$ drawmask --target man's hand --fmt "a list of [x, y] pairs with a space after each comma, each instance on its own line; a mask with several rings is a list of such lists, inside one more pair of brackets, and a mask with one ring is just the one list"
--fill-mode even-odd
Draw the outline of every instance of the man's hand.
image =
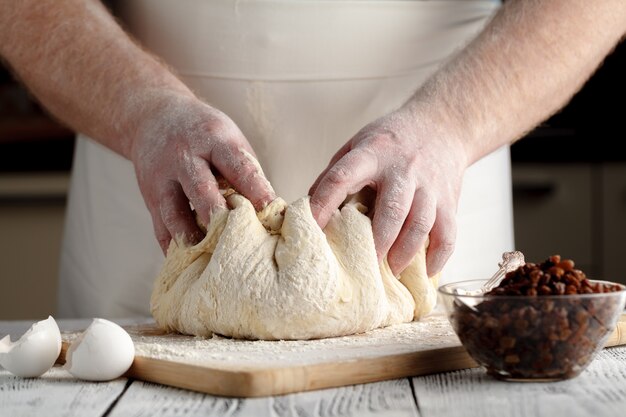
[[404, 268], [430, 232], [430, 245], [427, 257], [427, 269], [430, 276], [440, 270], [452, 251], [455, 233], [455, 214], [462, 175], [466, 167], [505, 144], [512, 142], [564, 105], [594, 71], [602, 60], [626, 32], [626, 3], [622, 0], [591, 2], [587, 0], [518, 0], [507, 2], [478, 37], [421, 87], [402, 109], [365, 127], [337, 153], [311, 189], [311, 208], [322, 228], [346, 196], [368, 185], [376, 189], [377, 198], [372, 226], [379, 259], [387, 253], [390, 266], [396, 275]]
[[203, 224], [208, 224], [211, 211], [216, 207], [226, 207], [226, 203], [219, 191], [218, 184], [211, 169], [218, 171], [230, 184], [251, 201], [258, 211], [275, 198], [275, 194], [257, 162], [252, 149], [243, 134], [231, 119], [220, 111], [191, 97], [178, 97], [169, 101], [140, 125], [137, 138], [133, 142], [131, 157], [134, 164], [140, 188], [151, 215], [157, 239], [165, 253], [172, 237], [183, 236], [190, 243], [196, 243], [204, 236], [196, 223], [189, 204], [191, 202]]
[[74, 129], [88, 135], [133, 162], [141, 190], [152, 217], [157, 238], [164, 251], [172, 237], [183, 235], [193, 243], [202, 236], [190, 209], [189, 201], [196, 210], [203, 224], [208, 222], [212, 207], [225, 206], [211, 169], [218, 171], [228, 182], [260, 208], [275, 196], [257, 164], [252, 150], [241, 132], [227, 116], [202, 102], [161, 62], [132, 41], [98, 0], [25, 0], [18, 2], [0, 2], [0, 56], [9, 62], [15, 72], [49, 111]]
[[333, 212], [347, 196], [369, 186], [377, 191], [372, 227], [379, 262], [388, 253], [388, 262], [394, 274], [398, 275], [410, 262], [417, 251], [423, 246], [430, 234], [430, 244], [427, 256], [427, 271], [431, 276], [439, 272], [453, 251], [456, 231], [455, 215], [463, 172], [468, 164], [463, 147], [456, 145], [453, 140], [426, 129], [427, 124], [420, 121], [409, 107], [405, 107], [366, 126], [341, 148], [310, 189], [312, 212], [321, 227], [325, 227]]

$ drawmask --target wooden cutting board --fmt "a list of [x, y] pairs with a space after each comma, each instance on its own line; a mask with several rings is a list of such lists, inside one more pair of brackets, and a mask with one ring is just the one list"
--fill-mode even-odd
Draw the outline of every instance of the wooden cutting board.
[[[154, 325], [125, 326], [136, 346], [136, 357], [126, 377], [222, 396], [245, 397], [260, 397], [364, 383], [470, 368], [478, 366], [469, 356], [453, 332], [444, 315], [433, 315], [418, 322], [403, 324], [358, 335], [310, 341], [242, 341], [215, 336], [209, 340], [174, 334], [165, 334]], [[626, 313], [607, 343], [606, 347], [626, 344]], [[68, 342], [77, 334], [66, 334], [59, 362], [63, 363]]]

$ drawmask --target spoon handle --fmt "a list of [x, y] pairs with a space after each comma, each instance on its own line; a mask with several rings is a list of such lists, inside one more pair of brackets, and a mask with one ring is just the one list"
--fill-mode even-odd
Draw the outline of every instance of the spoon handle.
[[482, 292], [487, 292], [497, 286], [506, 275], [507, 273], [516, 269], [525, 263], [524, 254], [520, 251], [514, 251], [510, 252], [504, 252], [502, 256], [502, 262], [498, 264], [499, 268], [497, 272], [486, 282], [482, 288]]

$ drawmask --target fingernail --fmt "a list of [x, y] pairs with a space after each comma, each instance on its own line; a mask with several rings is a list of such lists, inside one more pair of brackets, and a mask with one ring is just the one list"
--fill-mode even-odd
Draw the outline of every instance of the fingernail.
[[159, 245], [161, 248], [164, 255], [166, 255], [170, 242], [170, 240], [159, 239], [158, 241]]
[[429, 278], [434, 276], [439, 273], [441, 268], [435, 268], [431, 266], [427, 263], [426, 268], [427, 275]]
[[262, 200], [261, 205], [261, 209], [263, 209], [265, 208], [275, 200], [277, 198], [274, 196], [270, 195], [268, 196]]

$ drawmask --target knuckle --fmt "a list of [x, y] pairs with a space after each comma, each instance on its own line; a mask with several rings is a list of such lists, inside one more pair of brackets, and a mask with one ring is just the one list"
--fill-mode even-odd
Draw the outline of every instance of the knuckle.
[[343, 185], [347, 183], [350, 177], [350, 173], [347, 168], [340, 165], [334, 165], [328, 172], [326, 178], [329, 183], [333, 185]]
[[309, 200], [309, 202], [312, 213], [321, 213], [324, 209], [326, 205], [326, 202], [314, 196]]
[[393, 135], [391, 132], [387, 132], [383, 133], [379, 132], [370, 136], [366, 141], [369, 148], [380, 149], [388, 146], [389, 142], [393, 139]]
[[396, 223], [403, 222], [406, 217], [407, 209], [404, 205], [399, 202], [395, 200], [387, 200], [382, 203], [382, 209], [384, 214], [389, 221]]
[[248, 182], [252, 180], [258, 173], [257, 169], [251, 162], [247, 161], [243, 161], [235, 167], [235, 173], [239, 178], [242, 182]]
[[410, 222], [408, 231], [410, 236], [416, 238], [419, 236], [423, 236], [429, 233], [431, 229], [431, 223], [426, 216], [417, 216]]
[[448, 238], [439, 242], [437, 249], [442, 256], [446, 257], [452, 254], [454, 250], [455, 244], [454, 240]]
[[161, 212], [161, 217], [164, 223], [168, 229], [172, 229], [171, 228], [179, 223], [179, 214], [177, 211], [169, 209], [163, 209], [162, 207]]
[[164, 218], [167, 213], [168, 216], [171, 211], [171, 207], [178, 197], [174, 191], [170, 190], [165, 190], [161, 192], [156, 202], [156, 208], [161, 217]]
[[177, 230], [183, 221], [184, 214], [182, 210], [178, 210], [171, 206], [167, 205], [161, 205], [160, 210], [161, 219], [163, 223], [170, 233], [180, 231]]
[[206, 201], [208, 196], [214, 192], [217, 192], [217, 188], [214, 182], [210, 180], [206, 179], [204, 180], [197, 180], [192, 182], [190, 193], [193, 194], [189, 197], [199, 201], [195, 202], [198, 204], [202, 204]]
[[204, 122], [204, 129], [209, 132], [213, 135], [220, 137], [224, 137], [232, 135], [235, 130], [234, 128], [234, 124], [231, 120], [226, 117], [214, 117], [209, 119]]
[[179, 168], [182, 167], [187, 166], [193, 158], [194, 152], [192, 148], [193, 144], [186, 140], [176, 140], [173, 146], [173, 155], [176, 162]]
[[350, 152], [355, 155], [359, 155], [362, 158], [377, 158], [380, 152], [380, 148], [382, 147], [380, 139], [377, 141], [373, 139], [368, 139], [360, 143]]

